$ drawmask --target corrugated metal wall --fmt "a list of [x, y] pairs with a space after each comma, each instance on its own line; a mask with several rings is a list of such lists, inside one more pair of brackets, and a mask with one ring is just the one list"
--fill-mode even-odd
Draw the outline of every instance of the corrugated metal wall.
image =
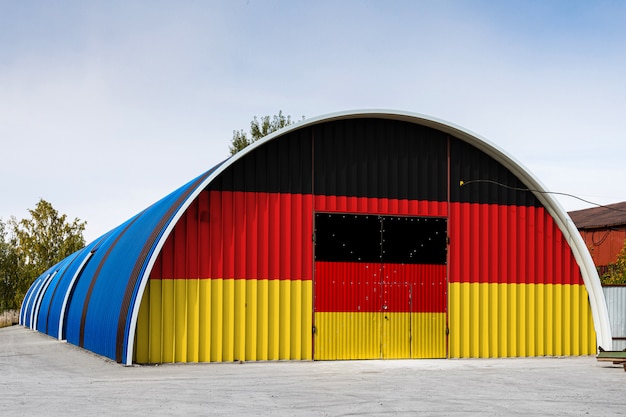
[[602, 346], [607, 350], [621, 350], [626, 349], [626, 286], [622, 285], [612, 285], [610, 286], [603, 286], [603, 290], [607, 305], [610, 324], [613, 337], [613, 346], [611, 347]]
[[[66, 258], [57, 265], [51, 277], [46, 291], [42, 295], [37, 314], [36, 329], [41, 332], [47, 334], [58, 335], [58, 320], [48, 320], [51, 316], [50, 311], [51, 304], [55, 297], [59, 284], [68, 272], [72, 270], [72, 265], [79, 254], [79, 251]], [[52, 332], [49, 332], [49, 327], [51, 327]], [[51, 317], [59, 317], [54, 315]]]
[[450, 300], [450, 357], [493, 357], [591, 354], [595, 352], [595, 335], [588, 297], [579, 269], [568, 245], [552, 218], [543, 208], [520, 206], [504, 206], [463, 203], [452, 203], [449, 222], [450, 245], [449, 286]]
[[[446, 356], [446, 311], [447, 291], [445, 257], [445, 217], [423, 217], [417, 218], [401, 217], [399, 213], [416, 213], [433, 215], [446, 213], [446, 203], [426, 204], [421, 202], [391, 199], [339, 198], [322, 198], [316, 198], [316, 209], [325, 213], [316, 215], [315, 316], [314, 358], [321, 360], [354, 359], [417, 358], [441, 358]], [[430, 262], [443, 262], [439, 264], [385, 262], [385, 245], [390, 243], [385, 235], [385, 217], [391, 220], [433, 222], [441, 221], [442, 235], [437, 245], [442, 255]], [[321, 241], [326, 234], [341, 239], [340, 231], [333, 227], [334, 221], [323, 226], [334, 229], [321, 235], [320, 224], [334, 213], [345, 213], [347, 208], [352, 215], [338, 214], [334, 217], [344, 217], [348, 223], [356, 222], [353, 226], [363, 229], [367, 223], [374, 233], [371, 237], [361, 231], [354, 239], [365, 241], [366, 247], [354, 247], [360, 242], [348, 242], [350, 253], [344, 253], [336, 248], [325, 249], [321, 246], [331, 242]], [[379, 262], [363, 262], [362, 256], [381, 259]], [[415, 243], [419, 242], [419, 236], [409, 236]], [[381, 231], [376, 233], [376, 227], [382, 227]], [[356, 216], [354, 212], [361, 212], [361, 216]], [[353, 249], [358, 255], [351, 255]], [[404, 228], [402, 221], [398, 226]], [[347, 245], [342, 241], [337, 243]]]
[[410, 265], [328, 262], [315, 262], [315, 359], [325, 360], [334, 359], [434, 358], [446, 357], [446, 294], [445, 265]]
[[314, 149], [313, 180], [313, 192], [316, 196], [370, 198], [379, 199], [382, 204], [385, 200], [410, 202], [414, 201], [447, 202], [447, 172], [448, 168], [447, 153], [447, 138], [444, 133], [424, 126], [390, 120], [368, 118], [330, 122], [314, 126], [311, 130]]
[[[248, 153], [227, 168], [190, 207], [175, 228], [160, 254], [143, 298], [137, 330], [136, 358], [138, 362], [261, 360], [272, 359], [346, 359], [366, 357], [489, 357], [594, 354], [595, 336], [588, 299], [579, 268], [560, 230], [533, 194], [513, 189], [525, 186], [499, 162], [473, 146], [429, 128], [393, 120], [359, 119], [328, 122], [294, 131]], [[345, 300], [364, 294], [322, 285], [325, 279], [346, 283], [367, 278], [363, 264], [327, 267], [323, 262], [313, 263], [313, 215], [320, 212], [409, 216], [432, 216], [447, 219], [450, 241], [447, 266], [434, 274], [422, 271], [419, 280], [441, 280], [442, 286], [434, 297], [444, 296], [437, 309], [383, 311], [322, 307], [334, 297], [345, 295]], [[413, 292], [411, 279], [394, 281], [399, 299]], [[489, 180], [461, 187], [460, 180]]]
[[457, 283], [450, 283], [450, 358], [553, 356], [588, 355], [596, 352], [594, 331], [592, 318], [588, 303], [588, 294], [582, 285], [522, 284]]
[[179, 221], [156, 262], [140, 311], [137, 334], [136, 360], [141, 363], [252, 360], [311, 359], [312, 329], [312, 231], [309, 217], [312, 210], [312, 196], [266, 193], [248, 193], [224, 191], [204, 191]]

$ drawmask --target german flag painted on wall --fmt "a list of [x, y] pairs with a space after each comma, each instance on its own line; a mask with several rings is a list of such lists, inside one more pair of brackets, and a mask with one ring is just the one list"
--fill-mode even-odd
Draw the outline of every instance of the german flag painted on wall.
[[[343, 200], [320, 199], [316, 201], [318, 211], [315, 217], [315, 359], [369, 359], [446, 357], [446, 263], [447, 229], [445, 217], [432, 217], [445, 213], [445, 204], [412, 204], [413, 210], [398, 210], [399, 207], [409, 208], [405, 201], [381, 201], [378, 210], [360, 203], [367, 210], [364, 214], [341, 212], [350, 207], [360, 206], [357, 197]], [[407, 216], [407, 213], [422, 214], [422, 216]]]
[[[238, 360], [491, 357], [589, 354], [595, 352], [595, 336], [586, 289], [570, 247], [547, 210], [513, 173], [478, 148], [433, 128], [397, 120], [366, 118], [334, 121], [295, 130], [257, 147], [226, 168], [198, 197], [179, 220], [156, 261], [143, 298], [137, 327], [136, 362], [234, 361]], [[488, 179], [460, 188], [460, 181]]]

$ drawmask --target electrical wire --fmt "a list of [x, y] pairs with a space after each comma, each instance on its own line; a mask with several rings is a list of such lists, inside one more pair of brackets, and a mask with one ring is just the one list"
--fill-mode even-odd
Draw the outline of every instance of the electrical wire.
[[597, 243], [596, 238], [596, 234], [597, 230], [593, 230], [591, 233], [591, 241], [594, 246], [599, 246], [603, 244], [613, 230], [609, 228], [603, 231], [604, 235], [601, 237]]
[[516, 187], [510, 186], [493, 180], [483, 179], [477, 179], [466, 181], [460, 180], [460, 187], [462, 187], [474, 183], [488, 183], [492, 184], [508, 189], [516, 191], [558, 195], [570, 197], [592, 205], [614, 211], [626, 213], [626, 210], [616, 208], [604, 205], [587, 200], [572, 194], [560, 192], [552, 191], [545, 191], [533, 189]]

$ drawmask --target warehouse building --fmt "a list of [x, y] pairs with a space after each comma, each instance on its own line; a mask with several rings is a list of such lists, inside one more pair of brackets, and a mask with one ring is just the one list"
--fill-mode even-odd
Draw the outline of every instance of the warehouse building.
[[600, 275], [607, 273], [611, 265], [615, 264], [626, 240], [626, 202], [618, 203], [574, 211], [568, 213], [579, 231], [592, 257]]
[[[600, 276], [608, 273], [617, 263], [626, 242], [626, 201], [602, 206], [579, 210], [570, 212], [569, 215], [578, 229], [591, 255]], [[626, 284], [604, 284], [602, 289], [604, 293], [611, 327], [613, 349], [618, 350], [626, 349]]]
[[19, 320], [24, 325], [123, 363], [206, 362], [277, 360], [305, 360], [559, 356], [596, 354], [597, 344], [610, 349], [611, 334], [602, 290], [591, 258], [570, 218], [527, 170], [496, 146], [455, 125], [412, 113], [377, 111], [337, 113], [303, 121], [271, 134], [189, 182], [41, 275], [26, 294]]

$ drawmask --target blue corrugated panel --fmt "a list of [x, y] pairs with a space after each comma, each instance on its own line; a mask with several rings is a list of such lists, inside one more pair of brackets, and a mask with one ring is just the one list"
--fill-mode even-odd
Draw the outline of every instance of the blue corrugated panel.
[[48, 288], [50, 283], [58, 273], [65, 263], [65, 259], [60, 262], [56, 264], [51, 268], [47, 272], [42, 282], [32, 300], [31, 305], [31, 321], [30, 328], [37, 331], [38, 315], [40, 306], [43, 298]]
[[54, 337], [58, 337], [59, 319], [58, 321], [59, 313], [66, 290], [71, 278], [80, 264], [80, 260], [87, 255], [89, 251], [88, 247], [76, 252], [64, 259], [59, 266], [56, 273], [50, 282], [43, 296], [38, 312], [36, 330]]
[[40, 282], [39, 276], [31, 285], [25, 295], [20, 309], [19, 324], [28, 327], [29, 325], [26, 320], [29, 302], [36, 288]]
[[130, 319], [139, 286], [139, 281], [157, 241], [186, 197], [209, 175], [210, 171], [191, 181], [115, 229], [107, 236], [85, 266], [75, 286], [67, 314], [66, 336], [68, 342], [121, 362], [127, 348]]
[[[81, 326], [84, 308], [89, 307], [88, 303], [89, 293], [93, 293], [93, 288], [89, 291], [93, 280], [97, 278], [99, 271], [107, 261], [107, 255], [109, 251], [113, 249], [117, 240], [118, 240], [129, 223], [133, 221], [134, 218], [112, 230], [106, 237], [102, 243], [99, 250], [94, 253], [84, 268], [79, 278], [75, 284], [73, 293], [66, 312], [66, 324], [65, 335], [68, 342], [80, 346]], [[120, 272], [123, 272], [122, 265], [120, 265]], [[115, 291], [111, 284], [110, 291]]]
[[81, 251], [76, 261], [72, 264], [59, 284], [60, 289], [55, 296], [49, 311], [49, 334], [65, 340], [67, 317], [67, 313], [75, 287], [86, 265], [91, 259], [93, 254], [95, 253], [111, 232], [110, 231], [90, 244]]
[[[39, 276], [31, 285], [25, 296], [20, 313], [20, 324], [29, 327], [33, 327], [35, 317], [37, 317], [36, 324], [36, 330], [54, 337], [62, 338], [63, 334], [59, 334], [59, 325], [64, 304], [72, 302], [70, 298], [74, 286], [78, 280], [74, 280], [80, 272], [79, 268], [84, 267], [84, 262], [91, 252], [95, 252], [102, 242], [111, 232], [91, 243], [84, 248], [72, 254]], [[37, 305], [37, 300], [40, 300], [36, 316], [32, 316], [32, 311]], [[46, 278], [51, 278], [46, 286]]]
[[39, 276], [33, 283], [28, 293], [22, 306], [23, 325], [27, 327], [32, 327], [32, 310], [44, 282], [51, 272], [53, 267]]
[[[39, 296], [34, 305], [33, 314], [33, 321], [32, 328], [41, 332], [46, 333], [46, 328], [47, 316], [46, 311], [49, 304], [50, 298], [56, 283], [58, 280], [64, 273], [71, 261], [75, 258], [76, 254], [74, 253], [61, 261], [53, 267], [51, 272], [47, 278], [44, 281], [39, 292]], [[44, 312], [42, 315], [41, 313], [43, 307]]]
[[35, 284], [37, 281], [36, 279], [31, 285], [27, 291], [22, 302], [22, 304], [20, 308], [19, 320], [19, 324], [23, 326], [27, 326], [27, 323], [25, 321], [25, 313], [27, 309], [28, 300], [30, 299], [31, 295], [34, 290]]
[[23, 307], [24, 326], [31, 327], [31, 316], [32, 306], [45, 277], [48, 275], [46, 273], [39, 276], [34, 282], [31, 288], [30, 292], [25, 300]]
[[222, 164], [220, 163], [82, 249], [71, 255], [38, 277], [33, 283], [26, 294], [20, 313], [20, 324], [30, 327], [34, 324], [33, 313], [37, 313], [37, 330], [55, 337], [64, 337], [71, 343], [118, 361], [122, 363], [127, 353], [132, 316], [135, 304], [141, 301], [139, 291], [149, 261], [159, 240], [179, 210], [210, 174]]

